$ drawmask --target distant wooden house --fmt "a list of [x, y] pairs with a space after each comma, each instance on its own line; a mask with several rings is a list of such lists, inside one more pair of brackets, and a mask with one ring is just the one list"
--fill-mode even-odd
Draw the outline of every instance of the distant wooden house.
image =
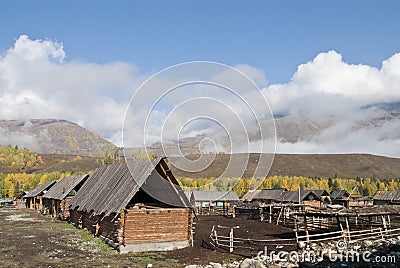
[[299, 204], [306, 205], [317, 208], [320, 208], [324, 206], [324, 202], [321, 198], [321, 196], [319, 196], [312, 190], [300, 190], [300, 193], [297, 189], [296, 191], [286, 191], [284, 192], [277, 198], [276, 202], [279, 203], [286, 203]]
[[240, 201], [236, 193], [237, 192], [225, 191], [192, 191], [190, 199], [190, 203], [194, 205], [196, 212], [200, 214], [224, 214], [228, 213], [229, 208], [234, 204]]
[[340, 205], [346, 208], [349, 208], [350, 206], [350, 200], [354, 200], [353, 199], [350, 194], [347, 190], [333, 190], [330, 195], [332, 205]]
[[255, 205], [271, 204], [276, 203], [276, 200], [288, 189], [284, 189], [280, 188], [282, 189], [272, 189], [254, 190], [250, 190], [240, 199], [244, 202], [248, 204]]
[[379, 191], [374, 195], [373, 200], [373, 204], [376, 205], [385, 205], [396, 204], [400, 204], [400, 192], [396, 191]]
[[373, 198], [369, 196], [351, 196], [350, 200], [349, 201], [349, 208], [360, 207], [369, 206], [373, 206]]
[[326, 205], [330, 203], [331, 201], [330, 194], [325, 190], [311, 190], [312, 192], [316, 194], [324, 205]]
[[70, 222], [81, 228], [85, 228], [105, 240], [109, 244], [119, 249], [120, 252], [161, 251], [187, 247], [192, 238], [192, 226], [193, 214], [189, 201], [162, 157], [149, 161], [135, 161], [105, 166], [98, 169], [90, 176], [82, 187], [70, 201]]
[[43, 210], [44, 214], [49, 214], [53, 216], [53, 217], [57, 217], [63, 220], [67, 220], [70, 214], [69, 211], [69, 203], [71, 199], [75, 194], [82, 186], [88, 177], [89, 175], [85, 174], [80, 176], [73, 176], [67, 177], [62, 179], [54, 185], [42, 196], [43, 202]]
[[27, 191], [24, 191], [20, 192], [17, 196], [16, 195], [14, 199], [17, 206], [17, 208], [28, 208], [27, 199], [25, 199], [26, 194], [30, 193]]
[[52, 181], [40, 185], [35, 188], [28, 193], [24, 196], [25, 201], [28, 207], [29, 208], [38, 210], [42, 210], [43, 208], [43, 203], [42, 198], [43, 194], [47, 192], [56, 182], [57, 181]]

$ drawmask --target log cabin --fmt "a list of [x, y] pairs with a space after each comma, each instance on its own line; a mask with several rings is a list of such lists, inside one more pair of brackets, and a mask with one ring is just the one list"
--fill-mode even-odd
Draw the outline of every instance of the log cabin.
[[50, 188], [47, 192], [43, 194], [42, 198], [43, 206], [43, 214], [49, 214], [54, 217], [57, 217], [62, 220], [67, 220], [69, 217], [69, 203], [71, 199], [82, 186], [88, 177], [89, 175], [85, 174], [85, 175], [67, 177], [62, 179]]
[[258, 206], [266, 204], [272, 204], [276, 202], [276, 200], [288, 189], [280, 188], [278, 189], [270, 189], [254, 190], [250, 190], [240, 199], [244, 202], [249, 205], [254, 206]]
[[305, 205], [316, 208], [322, 208], [324, 205], [324, 200], [322, 200], [320, 196], [319, 196], [312, 190], [300, 190], [300, 196], [298, 190], [294, 190], [296, 191], [286, 191], [284, 192], [277, 198], [276, 203], [283, 203], [300, 204]]
[[377, 191], [373, 198], [373, 204], [376, 205], [385, 205], [400, 204], [400, 192], [396, 191]]
[[25, 201], [28, 207], [28, 208], [35, 209], [41, 211], [43, 208], [43, 203], [42, 198], [43, 194], [47, 192], [56, 182], [57, 181], [52, 181], [39, 185], [28, 193], [23, 197], [26, 201]]
[[349, 208], [350, 206], [350, 200], [352, 200], [353, 199], [349, 192], [346, 190], [333, 190], [330, 195], [331, 199], [331, 203], [334, 205], [340, 205], [346, 208]]
[[193, 191], [190, 195], [190, 202], [195, 209], [196, 213], [201, 214], [219, 214], [224, 215], [229, 214], [231, 209], [235, 203], [240, 202], [236, 192], [228, 191]]
[[192, 235], [193, 211], [187, 198], [163, 158], [157, 158], [152, 160], [130, 161], [123, 163], [110, 165], [99, 168], [90, 176], [82, 187], [70, 201], [70, 222], [80, 228], [85, 228], [104, 240], [110, 245], [118, 249], [121, 253], [151, 251], [161, 251], [177, 249], [187, 247], [192, 241]]
[[21, 192], [14, 198], [17, 208], [28, 208], [27, 199], [25, 197], [29, 192], [27, 191], [23, 191]]

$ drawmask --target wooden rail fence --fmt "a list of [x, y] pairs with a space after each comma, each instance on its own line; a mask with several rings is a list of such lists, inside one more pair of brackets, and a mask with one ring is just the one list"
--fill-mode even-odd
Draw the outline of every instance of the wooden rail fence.
[[[338, 231], [328, 232], [313, 234], [298, 235], [297, 231], [295, 231], [296, 238], [282, 239], [254, 239], [234, 237], [234, 229], [239, 227], [213, 226], [210, 236], [211, 243], [215, 249], [219, 248], [233, 252], [242, 249], [248, 250], [252, 252], [262, 249], [266, 246], [272, 246], [275, 248], [282, 248], [285, 246], [300, 248], [314, 243], [321, 243], [331, 241], [345, 241], [347, 245], [358, 243], [366, 240], [377, 241], [381, 241], [400, 236], [400, 228], [392, 229], [378, 228], [363, 230], [348, 231], [346, 228]], [[219, 235], [217, 230], [230, 228], [229, 236]]]

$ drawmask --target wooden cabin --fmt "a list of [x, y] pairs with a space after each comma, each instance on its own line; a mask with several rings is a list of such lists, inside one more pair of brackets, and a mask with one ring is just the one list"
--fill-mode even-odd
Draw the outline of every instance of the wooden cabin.
[[330, 194], [325, 190], [310, 190], [315, 194], [316, 194], [323, 204], [325, 206], [331, 202]]
[[43, 204], [43, 214], [49, 214], [54, 217], [58, 217], [59, 219], [66, 220], [69, 218], [69, 203], [71, 199], [75, 194], [82, 186], [88, 177], [89, 175], [85, 174], [80, 176], [73, 176], [67, 177], [62, 179], [54, 185], [42, 196]]
[[254, 206], [261, 206], [267, 204], [272, 204], [276, 202], [276, 200], [288, 189], [279, 188], [281, 189], [272, 189], [254, 190], [250, 190], [240, 199], [247, 204]]
[[[351, 196], [351, 197], [349, 201], [349, 208], [362, 207], [369, 206], [373, 206], [373, 197], [367, 196]], [[398, 202], [397, 204], [399, 204]]]
[[236, 203], [240, 201], [236, 193], [237, 192], [225, 191], [193, 191], [190, 196], [190, 203], [194, 205], [195, 209], [198, 214], [227, 214], [229, 209]]
[[57, 181], [52, 181], [40, 185], [35, 188], [28, 193], [23, 197], [26, 201], [25, 201], [28, 208], [35, 209], [41, 211], [43, 208], [43, 202], [42, 198], [43, 194], [47, 192], [56, 182]]
[[14, 198], [17, 208], [28, 208], [27, 199], [25, 198], [26, 194], [30, 193], [27, 191], [23, 191], [21, 192]]
[[376, 205], [383, 205], [400, 204], [400, 192], [396, 191], [379, 191], [374, 195], [373, 200], [373, 204]]
[[348, 191], [344, 190], [333, 190], [330, 195], [331, 199], [331, 203], [334, 205], [340, 205], [346, 208], [349, 208], [350, 206], [350, 200], [352, 200], [353, 199]]
[[116, 248], [122, 253], [128, 252], [161, 251], [177, 249], [187, 247], [192, 240], [192, 231], [193, 213], [189, 201], [162, 157], [153, 160], [131, 161], [124, 163], [110, 165], [99, 168], [91, 175], [70, 202], [70, 222], [81, 228], [85, 228], [106, 241], [110, 245]]
[[300, 204], [317, 208], [322, 208], [324, 205], [324, 201], [312, 190], [300, 190], [300, 197], [299, 195], [299, 191], [297, 190], [295, 191], [286, 191], [284, 192], [277, 198], [276, 202], [279, 203], [283, 203]]

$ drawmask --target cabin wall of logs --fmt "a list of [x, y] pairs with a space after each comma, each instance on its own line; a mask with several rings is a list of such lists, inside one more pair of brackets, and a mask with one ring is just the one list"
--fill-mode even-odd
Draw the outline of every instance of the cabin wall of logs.
[[52, 216], [53, 217], [57, 217], [62, 220], [68, 220], [70, 215], [69, 204], [70, 201], [72, 197], [69, 196], [61, 200], [44, 198], [42, 200], [43, 205], [41, 210], [43, 214], [47, 214]]
[[192, 221], [191, 213], [189, 208], [172, 208], [170, 209], [164, 208], [158, 209], [128, 209], [121, 213], [121, 222], [124, 227], [122, 237], [124, 244], [141, 243], [146, 242], [175, 241], [180, 241], [189, 240], [190, 233], [187, 231], [191, 229]]
[[32, 198], [30, 198], [29, 203], [29, 208], [33, 208], [33, 209], [41, 211], [43, 208], [43, 201], [41, 196], [36, 196]]
[[[104, 238], [113, 246], [121, 251], [121, 247], [140, 245], [157, 245], [157, 243], [168, 243], [179, 242], [184, 243], [186, 247], [192, 239], [190, 230], [192, 229], [193, 218], [193, 214], [190, 208], [157, 208], [153, 209], [139, 208], [124, 209], [118, 216], [112, 215], [106, 217], [94, 216], [75, 210], [71, 210], [69, 219], [71, 223], [80, 228], [86, 229], [95, 235]], [[155, 246], [154, 250], [158, 250]]]

